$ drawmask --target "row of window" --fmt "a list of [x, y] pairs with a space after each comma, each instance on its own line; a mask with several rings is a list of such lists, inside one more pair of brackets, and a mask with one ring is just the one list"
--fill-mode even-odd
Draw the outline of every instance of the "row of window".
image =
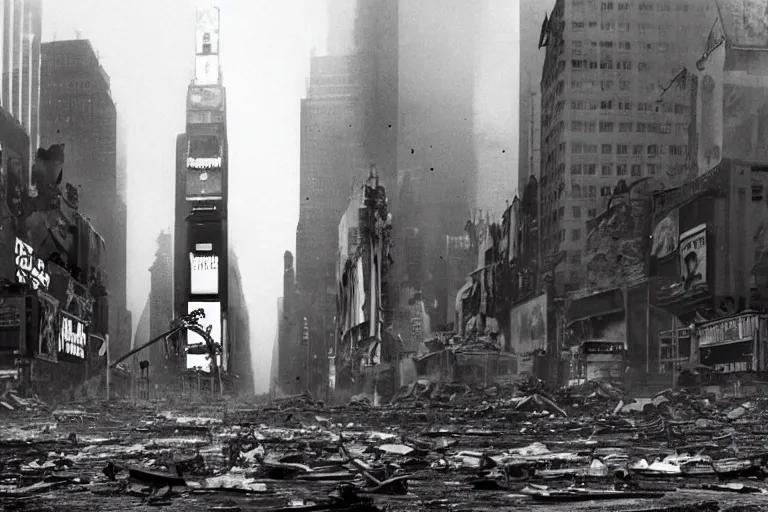
[[[681, 156], [686, 154], [687, 150], [687, 145], [667, 145], [651, 144], [646, 146], [641, 144], [632, 145], [630, 154], [630, 145], [626, 144], [615, 144], [615, 154], [621, 156], [641, 156], [645, 155], [650, 156], [664, 155]], [[593, 155], [598, 153], [598, 145], [575, 141], [571, 143], [571, 154], [578, 155], [584, 154]], [[600, 147], [600, 154], [605, 155], [614, 155], [614, 145], [610, 144], [602, 144]]]
[[[658, 103], [644, 102], [637, 102], [635, 105], [628, 101], [601, 100], [600, 102], [583, 100], [571, 100], [571, 109], [578, 111], [612, 110], [627, 111], [631, 111], [635, 110], [642, 113], [657, 113], [662, 111], [662, 104]], [[687, 113], [687, 110], [681, 108], [679, 112], [681, 114]], [[559, 112], [556, 106], [555, 113]]]
[[[655, 11], [664, 12], [687, 12], [696, 10], [701, 11], [707, 11], [709, 8], [704, 1], [697, 0], [691, 4], [687, 3], [664, 1], [655, 2], [651, 1], [643, 1], [636, 4], [638, 8], [639, 12], [651, 12]], [[624, 1], [602, 1], [600, 4], [600, 11], [611, 11], [615, 10], [622, 11], [629, 11], [636, 2]], [[585, 4], [585, 0], [573, 0], [572, 5], [575, 8], [583, 8]], [[595, 6], [595, 0], [587, 0], [588, 5]]]
[[[625, 60], [615, 62], [608, 56], [599, 61], [584, 59], [572, 59], [571, 64], [573, 70], [589, 69], [614, 70], [632, 70], [632, 62]], [[650, 63], [642, 61], [637, 63], [637, 70], [641, 72], [650, 70]]]
[[[623, 176], [642, 177], [642, 164], [600, 164], [601, 176]], [[571, 176], [582, 175], [588, 176], [597, 174], [597, 164], [572, 164], [570, 170]], [[656, 164], [647, 164], [646, 168], [649, 175], [655, 175], [656, 169]]]
[[[615, 47], [622, 51], [631, 51], [633, 47], [632, 42], [628, 41], [617, 41], [614, 46], [614, 41], [600, 40], [602, 41], [587, 41], [589, 48], [611, 49]], [[654, 51], [663, 52], [667, 52], [670, 48], [669, 43], [650, 43], [643, 41], [638, 41], [634, 49], [644, 52]], [[571, 46], [573, 55], [578, 55], [582, 54], [585, 48], [585, 41], [572, 41]]]
[[688, 123], [661, 123], [623, 122], [615, 123], [611, 121], [600, 121], [599, 123], [593, 122], [571, 121], [571, 131], [578, 132], [595, 133], [599, 127], [599, 133], [612, 133], [618, 131], [618, 133], [651, 133], [668, 134], [675, 133], [679, 134], [686, 133], [688, 129]]

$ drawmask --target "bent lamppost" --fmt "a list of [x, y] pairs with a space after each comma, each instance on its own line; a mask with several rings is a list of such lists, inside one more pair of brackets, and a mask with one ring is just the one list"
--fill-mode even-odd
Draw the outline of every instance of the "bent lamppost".
[[219, 387], [219, 394], [224, 390], [218, 365], [217, 357], [221, 352], [221, 347], [215, 343], [210, 334], [213, 326], [208, 326], [205, 330], [198, 322], [200, 319], [205, 318], [205, 311], [201, 308], [193, 311], [174, 320], [170, 324], [170, 329], [154, 338], [141, 346], [134, 349], [117, 359], [109, 365], [109, 369], [115, 368], [118, 364], [144, 349], [158, 342], [183, 330], [195, 332], [205, 340], [206, 348], [211, 361], [211, 370], [215, 377]]

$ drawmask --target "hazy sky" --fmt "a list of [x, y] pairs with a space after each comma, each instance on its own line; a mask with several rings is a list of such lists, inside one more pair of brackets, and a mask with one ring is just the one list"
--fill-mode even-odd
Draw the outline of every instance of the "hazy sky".
[[[277, 316], [276, 298], [282, 294], [283, 250], [294, 250], [298, 215], [299, 109], [308, 73], [310, 48], [315, 45], [322, 51], [326, 19], [323, 0], [221, 0], [214, 3], [221, 8], [221, 57], [224, 81], [227, 91], [230, 187], [229, 208], [230, 240], [238, 255], [251, 321], [252, 349], [257, 390], [266, 391]], [[196, 1], [190, 0], [44, 0], [43, 41], [74, 39], [78, 30], [82, 39], [90, 39], [111, 79], [112, 93], [127, 129], [128, 259], [128, 307], [133, 312], [134, 330], [149, 292], [149, 270], [155, 255], [157, 233], [172, 226], [174, 202], [175, 136], [184, 131], [186, 92], [194, 64], [194, 26]]]

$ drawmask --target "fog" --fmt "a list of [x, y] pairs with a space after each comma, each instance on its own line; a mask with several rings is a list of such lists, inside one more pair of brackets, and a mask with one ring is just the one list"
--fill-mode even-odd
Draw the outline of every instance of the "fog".
[[[238, 254], [251, 323], [251, 349], [257, 391], [267, 390], [276, 318], [275, 298], [282, 294], [282, 252], [294, 246], [298, 205], [296, 201], [299, 153], [299, 99], [303, 94], [311, 47], [324, 41], [325, 11], [321, 2], [310, 0], [220, 0], [222, 31], [222, 67], [228, 98], [228, 125], [230, 156], [230, 242]], [[196, 2], [189, 0], [46, 0], [43, 14], [44, 40], [90, 39], [111, 79], [112, 94], [126, 131], [128, 227], [128, 307], [132, 312], [135, 331], [149, 293], [149, 270], [155, 255], [158, 232], [173, 225], [176, 134], [184, 131], [186, 93], [194, 63], [194, 27]]]

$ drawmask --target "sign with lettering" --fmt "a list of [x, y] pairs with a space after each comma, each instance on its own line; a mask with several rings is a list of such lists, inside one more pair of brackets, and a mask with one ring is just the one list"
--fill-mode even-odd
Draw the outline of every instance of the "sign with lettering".
[[85, 360], [85, 349], [87, 341], [87, 336], [85, 332], [85, 323], [65, 315], [60, 315], [60, 322], [58, 352]]
[[213, 158], [187, 158], [187, 168], [191, 170], [200, 170], [217, 169], [221, 168], [222, 162], [222, 157], [215, 157]]
[[748, 340], [752, 337], [754, 332], [758, 329], [759, 319], [758, 315], [749, 314], [734, 318], [730, 318], [702, 325], [698, 330], [699, 346], [702, 347], [719, 345]]
[[190, 293], [193, 295], [214, 295], [218, 293], [219, 289], [219, 259], [217, 255], [198, 255], [191, 253], [189, 254], [190, 262]]
[[47, 270], [46, 263], [34, 254], [34, 251], [31, 246], [20, 239], [16, 237], [15, 246], [16, 277], [17, 283], [30, 284], [33, 289], [46, 291], [50, 284], [50, 275]]

